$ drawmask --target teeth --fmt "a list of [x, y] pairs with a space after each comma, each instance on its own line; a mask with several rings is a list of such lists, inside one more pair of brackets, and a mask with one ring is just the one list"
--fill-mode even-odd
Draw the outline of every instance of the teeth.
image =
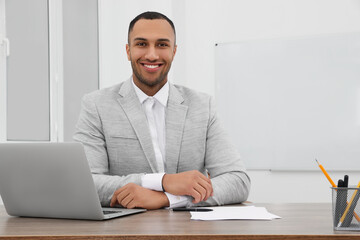
[[148, 65], [144, 64], [145, 67], [154, 69], [155, 68], [159, 67], [159, 65]]

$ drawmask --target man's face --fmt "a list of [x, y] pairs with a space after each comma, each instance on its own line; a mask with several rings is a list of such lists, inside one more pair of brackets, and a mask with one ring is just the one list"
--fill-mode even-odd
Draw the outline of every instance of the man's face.
[[160, 19], [148, 20], [142, 19], [137, 21], [129, 35], [129, 44], [126, 45], [126, 48], [128, 59], [131, 63], [133, 71], [133, 76], [135, 84], [146, 93], [150, 90], [155, 93], [167, 82], [167, 75], [176, 52], [175, 35], [171, 25], [166, 20]]

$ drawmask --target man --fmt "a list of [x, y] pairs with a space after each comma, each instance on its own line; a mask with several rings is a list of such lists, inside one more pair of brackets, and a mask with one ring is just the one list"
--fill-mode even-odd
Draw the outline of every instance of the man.
[[250, 180], [236, 151], [227, 139], [215, 113], [213, 99], [209, 96], [168, 82], [168, 73], [177, 50], [175, 28], [171, 20], [164, 15], [156, 12], [146, 12], [139, 15], [130, 23], [126, 48], [128, 59], [131, 63], [133, 74], [130, 79], [107, 89], [99, 90], [84, 96], [80, 115], [74, 139], [83, 143], [102, 206], [113, 206], [120, 205], [127, 208], [139, 208], [154, 209], [167, 207], [219, 205], [242, 202], [246, 200], [249, 192]]

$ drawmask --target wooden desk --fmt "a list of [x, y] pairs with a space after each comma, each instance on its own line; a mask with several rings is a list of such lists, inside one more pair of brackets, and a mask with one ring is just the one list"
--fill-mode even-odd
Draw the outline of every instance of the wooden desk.
[[269, 212], [281, 216], [282, 219], [267, 221], [248, 221], [242, 220], [220, 221], [196, 221], [190, 220], [190, 212], [173, 212], [169, 210], [158, 210], [106, 221], [94, 221], [47, 219], [29, 218], [9, 217], [2, 206], [0, 206], [0, 238], [10, 239], [13, 237], [19, 239], [61, 239], [65, 238], [74, 239], [123, 239], [132, 240], [138, 239], [142, 240], [149, 239], [170, 239], [174, 240], [181, 239], [194, 239], [201, 240], [224, 239], [230, 240], [241, 239], [351, 239], [360, 239], [360, 232], [334, 232], [332, 225], [331, 204], [318, 204], [254, 204], [257, 206], [265, 206]]

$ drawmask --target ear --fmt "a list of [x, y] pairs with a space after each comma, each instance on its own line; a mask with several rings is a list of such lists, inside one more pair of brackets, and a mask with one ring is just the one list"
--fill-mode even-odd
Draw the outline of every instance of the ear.
[[130, 59], [130, 48], [129, 44], [126, 44], [126, 50], [128, 59], [130, 62], [131, 57]]
[[175, 45], [173, 51], [173, 56], [172, 58], [173, 60], [177, 51], [177, 45]]

